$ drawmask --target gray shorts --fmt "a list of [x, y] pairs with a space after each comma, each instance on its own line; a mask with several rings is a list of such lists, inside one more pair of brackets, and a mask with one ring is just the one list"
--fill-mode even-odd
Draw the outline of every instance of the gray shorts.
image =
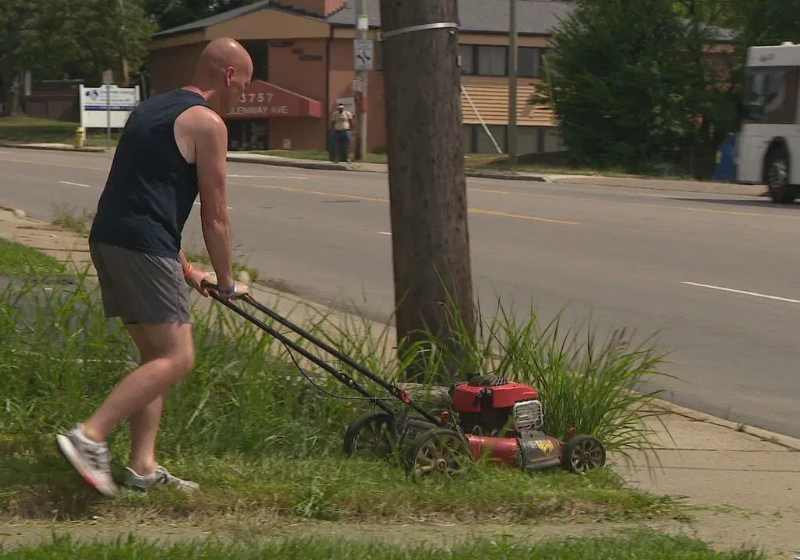
[[188, 287], [184, 281], [181, 263], [178, 259], [151, 255], [101, 243], [91, 243], [90, 253], [97, 272], [106, 318], [118, 317], [126, 324], [146, 324], [191, 323], [190, 305]]

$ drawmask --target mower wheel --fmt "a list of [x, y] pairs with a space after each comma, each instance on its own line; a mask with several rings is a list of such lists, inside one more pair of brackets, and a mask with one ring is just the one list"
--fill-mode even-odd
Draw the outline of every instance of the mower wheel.
[[357, 418], [349, 425], [344, 438], [344, 451], [347, 456], [360, 454], [372, 457], [384, 458], [391, 454], [395, 438], [395, 425], [394, 418], [385, 412], [377, 411], [370, 411]]
[[410, 475], [416, 482], [446, 480], [455, 478], [463, 474], [473, 462], [471, 449], [467, 441], [456, 431], [444, 428], [436, 428], [422, 433], [415, 439], [406, 452], [406, 464]]
[[576, 474], [581, 474], [601, 468], [605, 465], [606, 459], [606, 451], [604, 446], [600, 440], [593, 436], [584, 434], [574, 436], [566, 442], [563, 459], [563, 464], [566, 469]]

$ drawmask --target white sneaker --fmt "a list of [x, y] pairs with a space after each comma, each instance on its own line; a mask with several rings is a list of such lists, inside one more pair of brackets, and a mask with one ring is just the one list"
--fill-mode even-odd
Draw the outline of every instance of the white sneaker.
[[149, 488], [157, 486], [171, 486], [187, 493], [192, 493], [199, 490], [199, 484], [181, 479], [171, 474], [167, 469], [162, 466], [158, 466], [155, 471], [146, 476], [140, 476], [130, 468], [126, 467], [126, 476], [123, 484], [126, 487], [146, 494]]
[[56, 438], [61, 453], [88, 484], [104, 495], [109, 496], [116, 496], [119, 492], [111, 476], [110, 465], [111, 456], [106, 443], [97, 443], [84, 436], [82, 424], [78, 425], [65, 435], [58, 434]]

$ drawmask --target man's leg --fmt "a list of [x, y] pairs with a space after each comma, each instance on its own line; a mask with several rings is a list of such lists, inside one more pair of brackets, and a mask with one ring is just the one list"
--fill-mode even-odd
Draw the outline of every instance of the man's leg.
[[[107, 495], [114, 495], [117, 491], [110, 474], [110, 458], [106, 441], [108, 434], [124, 420], [138, 414], [152, 424], [152, 416], [144, 412], [174, 384], [183, 379], [191, 370], [194, 360], [191, 330], [191, 323], [159, 325], [144, 325], [140, 327], [148, 341], [158, 341], [153, 358], [136, 369], [125, 378], [91, 417], [64, 436], [58, 436], [58, 441], [63, 453], [85, 480], [99, 491]], [[149, 432], [140, 422], [140, 426], [155, 443], [155, 434]]]
[[[141, 410], [133, 414], [130, 418], [131, 426], [131, 461], [130, 468], [137, 473], [144, 476], [151, 474], [156, 469], [155, 448], [158, 430], [163, 412], [166, 393], [162, 393]], [[140, 366], [145, 364], [156, 358], [159, 350], [147, 339], [146, 332], [140, 325], [127, 325], [126, 327], [140, 352]]]
[[[113, 306], [106, 304], [106, 317], [121, 317], [126, 324], [137, 324], [140, 335], [137, 345], [148, 354], [147, 359], [124, 379], [91, 417], [65, 435], [56, 436], [62, 453], [87, 482], [106, 495], [115, 495], [117, 491], [110, 470], [110, 456], [106, 442], [107, 434], [124, 420], [138, 414], [143, 417], [152, 417], [144, 410], [163, 396], [170, 387], [185, 377], [193, 367], [194, 353], [188, 295], [179, 261], [148, 255], [110, 246], [96, 246], [92, 249], [101, 282], [104, 302], [113, 302]], [[160, 479], [169, 478], [163, 473], [159, 473]]]
[[148, 341], [157, 342], [158, 346], [153, 358], [129, 374], [116, 388], [96, 412], [83, 425], [84, 435], [97, 442], [104, 442], [111, 430], [124, 420], [143, 409], [168, 390], [171, 386], [184, 378], [192, 369], [194, 362], [194, 353], [191, 324], [174, 323], [161, 325], [139, 325]]
[[[125, 485], [130, 488], [145, 492], [153, 486], [164, 485], [176, 486], [183, 491], [191, 492], [200, 488], [196, 483], [180, 479], [172, 475], [157, 462], [155, 454], [156, 440], [167, 394], [165, 391], [140, 410], [130, 415], [131, 427], [131, 464], [126, 470]], [[128, 331], [139, 349], [141, 357], [141, 364], [146, 364], [168, 351], [162, 348], [163, 341], [149, 338], [149, 329], [140, 325], [127, 325]], [[190, 336], [188, 342], [193, 344]]]

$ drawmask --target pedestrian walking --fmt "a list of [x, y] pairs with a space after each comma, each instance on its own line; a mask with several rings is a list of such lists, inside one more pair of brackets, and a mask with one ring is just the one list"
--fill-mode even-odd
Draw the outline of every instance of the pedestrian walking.
[[126, 376], [94, 413], [67, 433], [56, 435], [59, 450], [79, 474], [98, 491], [111, 497], [119, 492], [111, 473], [107, 435], [125, 419], [130, 419], [131, 459], [123, 483], [126, 487], [144, 492], [156, 485], [172, 485], [186, 491], [198, 490], [198, 484], [173, 476], [155, 460], [155, 446], [165, 398], [170, 388], [190, 374], [195, 360], [189, 297], [191, 287], [207, 298], [208, 292], [203, 283], [210, 276], [192, 267], [181, 249], [182, 232], [196, 198], [199, 194], [202, 231], [216, 276], [220, 297], [235, 299], [249, 293], [249, 287], [235, 282], [232, 270], [232, 244], [226, 193], [227, 128], [223, 118], [238, 102], [252, 78], [253, 64], [248, 52], [236, 40], [224, 38], [211, 41], [199, 56], [192, 81], [184, 87], [146, 99], [131, 114], [122, 133], [89, 236], [90, 253], [97, 272], [106, 318], [120, 318], [140, 353], [140, 366]]

